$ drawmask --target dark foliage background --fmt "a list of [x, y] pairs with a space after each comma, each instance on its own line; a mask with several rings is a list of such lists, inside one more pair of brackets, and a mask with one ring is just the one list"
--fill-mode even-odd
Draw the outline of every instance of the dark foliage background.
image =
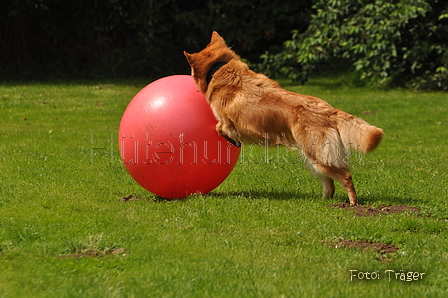
[[259, 0], [144, 0], [9, 0], [0, 2], [0, 79], [111, 78], [142, 77], [154, 78], [174, 74], [186, 74], [190, 71], [182, 52], [197, 52], [208, 43], [213, 30], [218, 31], [233, 49], [250, 63], [252, 68], [272, 76], [285, 76], [295, 81], [304, 82], [312, 72], [331, 69], [350, 69], [360, 84], [382, 86], [407, 86], [417, 89], [448, 90], [448, 0], [360, 0], [352, 1], [330, 0], [293, 0], [281, 1]]
[[206, 0], [198, 1], [170, 0], [31, 0], [0, 1], [0, 79], [23, 79], [111, 77], [116, 78], [145, 76], [153, 78], [172, 74], [189, 73], [189, 68], [182, 53], [183, 49], [189, 52], [198, 51], [208, 43], [213, 30], [218, 31], [241, 56], [254, 63], [258, 61], [261, 54], [268, 50], [275, 51], [289, 38], [293, 29], [305, 30], [310, 20], [312, 1], [226, 0]]

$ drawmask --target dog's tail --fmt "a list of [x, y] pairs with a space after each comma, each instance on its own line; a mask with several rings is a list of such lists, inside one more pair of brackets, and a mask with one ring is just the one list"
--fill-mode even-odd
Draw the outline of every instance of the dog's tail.
[[343, 144], [349, 148], [353, 149], [365, 154], [375, 149], [379, 144], [384, 134], [382, 129], [371, 125], [362, 119], [349, 114], [346, 114], [343, 120], [339, 124], [339, 131]]

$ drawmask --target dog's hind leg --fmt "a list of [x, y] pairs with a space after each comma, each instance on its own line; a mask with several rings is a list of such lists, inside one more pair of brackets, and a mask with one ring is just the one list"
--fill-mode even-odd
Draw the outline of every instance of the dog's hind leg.
[[307, 167], [314, 176], [315, 176], [321, 181], [323, 190], [323, 197], [326, 198], [332, 198], [334, 195], [335, 191], [334, 180], [326, 175], [325, 175], [313, 164], [311, 164], [307, 163]]
[[324, 198], [332, 198], [334, 195], [335, 191], [334, 180], [327, 176], [321, 175], [317, 177], [320, 179], [323, 189], [323, 194]]
[[[351, 206], [357, 205], [357, 197], [355, 189], [353, 184], [352, 177], [346, 169], [333, 167], [331, 166], [320, 164], [316, 164], [315, 167], [320, 172], [332, 180], [336, 180], [344, 187], [348, 194]], [[325, 185], [324, 190], [325, 192]], [[333, 187], [334, 189], [334, 184]]]
[[[310, 133], [307, 140], [303, 143], [312, 145], [302, 146], [302, 153], [308, 160], [308, 166], [311, 170], [313, 174], [317, 176], [322, 182], [324, 196], [328, 197], [332, 197], [335, 191], [334, 184], [334, 180], [338, 181], [346, 190], [348, 194], [351, 206], [357, 205], [357, 198], [351, 176], [348, 171], [348, 165], [346, 162], [344, 147], [342, 145], [338, 131], [334, 129], [327, 129], [327, 131]], [[295, 135], [300, 136], [300, 134]]]
[[334, 180], [338, 181], [344, 188], [347, 192], [349, 197], [350, 205], [353, 206], [357, 204], [357, 197], [355, 189], [353, 184], [352, 177], [345, 168], [337, 168], [333, 166], [316, 163], [307, 165], [311, 172], [321, 181], [323, 188], [323, 196], [327, 198], [333, 197], [335, 190], [334, 184]]

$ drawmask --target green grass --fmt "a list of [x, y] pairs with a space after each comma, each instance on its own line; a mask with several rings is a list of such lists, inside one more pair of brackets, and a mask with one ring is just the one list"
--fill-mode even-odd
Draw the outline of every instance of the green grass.
[[[448, 295], [448, 186], [447, 169], [448, 147], [448, 95], [444, 93], [416, 93], [406, 90], [380, 90], [347, 87], [342, 80], [323, 78], [311, 80], [306, 86], [285, 86], [293, 91], [314, 95], [385, 130], [385, 138], [377, 150], [353, 164], [352, 172], [361, 204], [392, 205], [404, 204], [421, 208], [420, 214], [406, 213], [359, 218], [351, 211], [324, 207], [346, 201], [347, 195], [338, 184], [335, 199], [322, 200], [320, 183], [301, 166], [277, 160], [275, 148], [270, 149], [268, 163], [240, 162], [226, 181], [208, 195], [191, 197], [182, 201], [160, 201], [134, 182], [121, 164], [117, 144], [117, 135], [120, 119], [129, 101], [147, 82], [121, 82], [114, 85], [100, 85], [95, 82], [64, 84], [12, 84], [0, 86], [0, 297], [442, 297]], [[400, 249], [382, 260], [378, 254], [371, 251], [336, 249], [326, 243], [337, 238], [382, 242], [396, 245]], [[422, 280], [409, 282], [388, 279], [385, 270], [421, 272], [425, 274]], [[380, 273], [380, 280], [350, 280], [350, 270]], [[130, 194], [146, 199], [124, 202], [119, 199]], [[263, 160], [263, 150], [257, 150], [251, 158]]]

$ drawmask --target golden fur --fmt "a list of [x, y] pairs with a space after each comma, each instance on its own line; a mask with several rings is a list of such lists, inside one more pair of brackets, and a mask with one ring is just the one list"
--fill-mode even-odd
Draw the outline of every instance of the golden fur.
[[[334, 180], [338, 181], [347, 190], [351, 206], [357, 204], [357, 199], [351, 176], [348, 172], [347, 149], [353, 149], [365, 154], [375, 149], [382, 139], [383, 130], [369, 124], [363, 120], [333, 107], [325, 101], [312, 96], [302, 95], [285, 90], [267, 76], [251, 71], [234, 51], [228, 48], [224, 40], [217, 32], [213, 32], [211, 40], [207, 47], [198, 53], [192, 54], [184, 53], [191, 67], [192, 76], [209, 103], [218, 122], [216, 131], [238, 147], [242, 143], [253, 143], [268, 140], [270, 144], [281, 144], [293, 148], [300, 148], [307, 159], [309, 168], [322, 181], [324, 196], [331, 197], [335, 194]], [[207, 74], [212, 65], [220, 61], [228, 62], [213, 73], [208, 83]]]

